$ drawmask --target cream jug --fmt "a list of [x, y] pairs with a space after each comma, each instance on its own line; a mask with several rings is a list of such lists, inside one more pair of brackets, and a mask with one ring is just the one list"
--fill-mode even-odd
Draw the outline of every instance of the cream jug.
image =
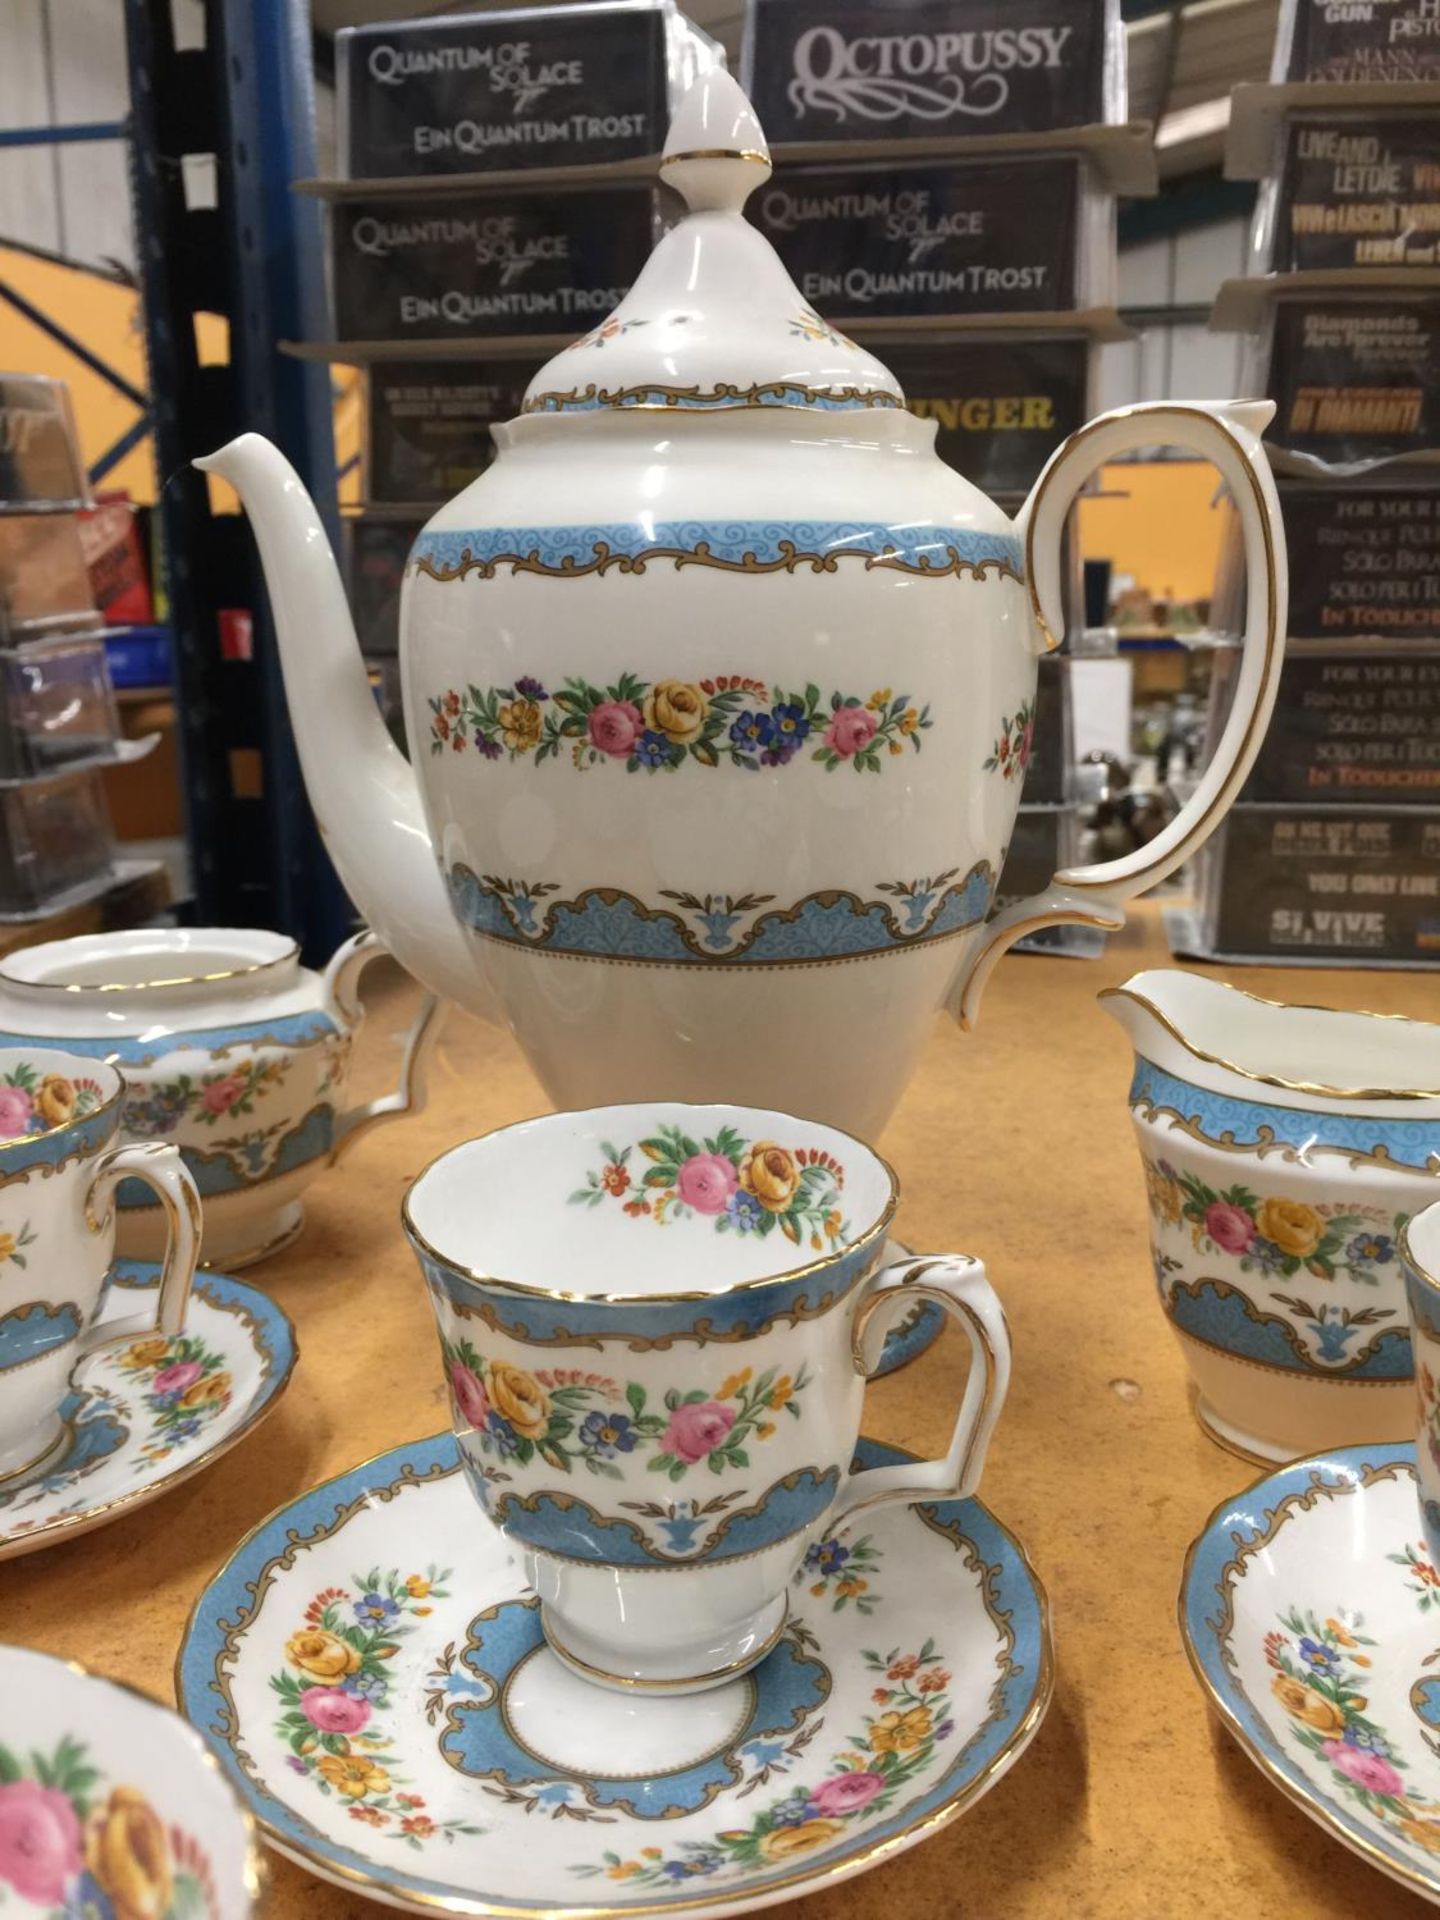
[[[432, 990], [507, 1022], [558, 1106], [666, 1096], [791, 1108], [873, 1137], [899, 1097], [938, 1009], [969, 1023], [990, 966], [1021, 933], [1066, 921], [1118, 929], [1126, 901], [1179, 866], [1218, 824], [1253, 760], [1273, 702], [1285, 628], [1285, 566], [1276, 497], [1259, 441], [1269, 403], [1143, 405], [1100, 417], [1058, 449], [1014, 523], [935, 455], [935, 425], [912, 416], [885, 365], [810, 309], [742, 208], [771, 171], [762, 131], [735, 81], [721, 71], [700, 79], [677, 113], [660, 171], [688, 206], [612, 317], [556, 356], [531, 382], [520, 417], [496, 430], [497, 460], [420, 534], [405, 571], [400, 636], [410, 762], [391, 744], [371, 699], [332, 557], [312, 502], [276, 448], [247, 434], [200, 464], [236, 485], [255, 527], [275, 608], [289, 705], [310, 796], [341, 877], [391, 951]], [[1061, 536], [1075, 493], [1104, 463], [1162, 441], [1215, 462], [1236, 501], [1250, 570], [1247, 627], [1234, 708], [1215, 759], [1179, 819], [1138, 854], [1060, 874], [1042, 894], [989, 917], [1030, 754], [1038, 658], [1062, 637]]]

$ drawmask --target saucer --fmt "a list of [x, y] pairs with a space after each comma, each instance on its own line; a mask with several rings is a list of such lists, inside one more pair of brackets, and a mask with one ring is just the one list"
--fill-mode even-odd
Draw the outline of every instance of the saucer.
[[1180, 1597], [1180, 1627], [1194, 1672], [1225, 1724], [1251, 1759], [1302, 1811], [1387, 1875], [1440, 1905], [1440, 1578], [1422, 1540], [1412, 1445], [1374, 1444], [1333, 1451], [1274, 1472], [1218, 1508], [1187, 1556]]
[[0, 1904], [7, 1915], [150, 1916], [157, 1920], [247, 1920], [259, 1895], [261, 1861], [253, 1824], [201, 1739], [174, 1711], [120, 1683], [90, 1674], [74, 1664], [19, 1647], [0, 1645], [0, 1698], [4, 1703], [3, 1739], [0, 1743]]
[[[0, 1561], [90, 1530], [191, 1476], [240, 1441], [274, 1405], [292, 1375], [297, 1353], [294, 1330], [283, 1311], [262, 1292], [228, 1276], [199, 1271], [193, 1285], [185, 1332], [175, 1339], [142, 1338], [113, 1354], [96, 1355], [78, 1367], [76, 1385], [61, 1408], [64, 1438], [42, 1465], [18, 1483], [0, 1485]], [[157, 1286], [159, 1267], [122, 1259], [112, 1269], [99, 1321], [131, 1316], [143, 1307], [142, 1295]]]
[[[857, 1873], [923, 1838], [976, 1801], [1017, 1758], [1038, 1728], [1051, 1696], [1052, 1666], [1046, 1599], [1017, 1541], [976, 1500], [881, 1511], [842, 1540], [816, 1543], [792, 1586], [790, 1619], [775, 1651], [741, 1680], [686, 1698], [612, 1696], [571, 1675], [543, 1643], [537, 1600], [476, 1508], [449, 1434], [402, 1446], [299, 1497], [256, 1529], [198, 1599], [176, 1665], [180, 1708], [207, 1734], [273, 1847], [320, 1875], [414, 1912], [611, 1917], [680, 1910], [691, 1916], [745, 1912]], [[913, 1456], [861, 1440], [857, 1465], [901, 1463]]]

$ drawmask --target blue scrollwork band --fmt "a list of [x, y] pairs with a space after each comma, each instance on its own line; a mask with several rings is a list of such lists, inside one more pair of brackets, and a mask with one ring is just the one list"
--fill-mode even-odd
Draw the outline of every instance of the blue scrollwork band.
[[1214, 1146], [1244, 1150], [1279, 1145], [1302, 1153], [1317, 1146], [1424, 1172], [1440, 1170], [1440, 1126], [1433, 1120], [1408, 1120], [1368, 1114], [1360, 1107], [1342, 1114], [1302, 1109], [1266, 1099], [1224, 1096], [1174, 1075], [1138, 1056], [1128, 1099], [1144, 1118], [1169, 1115], [1188, 1133]]
[[643, 574], [650, 565], [670, 564], [678, 571], [701, 566], [740, 575], [837, 572], [842, 562], [856, 563], [861, 571], [885, 570], [933, 578], [1001, 576], [1023, 580], [1023, 549], [1015, 535], [942, 525], [914, 523], [891, 526], [860, 522], [806, 521], [637, 522], [423, 531], [412, 550], [409, 565], [437, 581], [448, 582], [474, 574], [489, 580], [502, 570], [567, 578], [610, 574]]
[[773, 897], [663, 892], [664, 905], [646, 903], [618, 887], [586, 887], [568, 899], [557, 899], [558, 884], [479, 874], [457, 862], [446, 875], [454, 905], [462, 921], [482, 937], [544, 953], [588, 959], [617, 959], [655, 964], [788, 966], [867, 957], [912, 949], [964, 933], [984, 920], [994, 891], [995, 873], [984, 859], [959, 878], [881, 883], [876, 890], [891, 897], [864, 899], [852, 892], [833, 889], [814, 893], [785, 908], [771, 902]]
[[[1244, 1290], [1209, 1276], [1191, 1281], [1160, 1278], [1161, 1306], [1178, 1332], [1228, 1357], [1281, 1373], [1345, 1382], [1403, 1382], [1412, 1376], [1411, 1340], [1407, 1326], [1375, 1327], [1374, 1320], [1352, 1317], [1322, 1301], [1306, 1314], [1265, 1311]], [[1395, 1318], [1383, 1312], [1378, 1319]]]

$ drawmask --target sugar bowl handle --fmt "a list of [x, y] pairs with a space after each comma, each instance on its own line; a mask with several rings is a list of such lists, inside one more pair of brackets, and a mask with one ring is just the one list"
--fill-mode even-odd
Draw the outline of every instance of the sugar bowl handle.
[[[336, 1118], [331, 1159], [338, 1160], [369, 1128], [423, 1107], [426, 1099], [426, 1076], [429, 1060], [440, 1034], [446, 1005], [435, 994], [426, 993], [407, 1035], [398, 1084], [392, 1092], [341, 1112]], [[356, 1030], [365, 1016], [359, 994], [360, 977], [373, 959], [390, 951], [374, 933], [364, 929], [339, 947], [324, 972], [325, 1002], [346, 1032]]]
[[971, 1363], [947, 1455], [932, 1461], [852, 1472], [840, 1491], [827, 1523], [834, 1531], [860, 1513], [884, 1504], [968, 1497], [978, 1486], [991, 1437], [1008, 1390], [1012, 1351], [1003, 1309], [979, 1260], [962, 1254], [900, 1260], [883, 1269], [858, 1305], [851, 1334], [856, 1366], [869, 1377], [880, 1360], [886, 1334], [900, 1312], [917, 1301], [930, 1301], [942, 1308], [963, 1330], [971, 1348]]
[[1015, 524], [1024, 541], [1026, 579], [1031, 603], [1031, 643], [1036, 652], [1052, 651], [1065, 636], [1060, 555], [1066, 520], [1079, 489], [1103, 464], [1156, 443], [1182, 447], [1215, 465], [1230, 490], [1243, 530], [1247, 581], [1246, 623], [1233, 707], [1215, 752], [1194, 793], [1173, 821], [1143, 848], [1108, 862], [1059, 872], [1044, 892], [1004, 909], [990, 922], [954, 989], [950, 1005], [963, 1027], [973, 1026], [981, 993], [994, 965], [1016, 939], [1051, 925], [1080, 924], [1116, 931], [1124, 925], [1124, 904], [1170, 875], [1204, 843], [1237, 797], [1262, 743], [1278, 689], [1288, 614], [1288, 575], [1284, 534], [1276, 489], [1259, 436], [1275, 412], [1272, 402], [1143, 404], [1106, 413], [1071, 436], [1052, 456]]

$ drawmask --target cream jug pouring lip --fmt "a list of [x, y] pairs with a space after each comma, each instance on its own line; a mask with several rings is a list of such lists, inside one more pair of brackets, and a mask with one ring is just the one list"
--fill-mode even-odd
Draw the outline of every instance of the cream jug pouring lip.
[[[1096, 996], [1100, 1005], [1125, 1028], [1138, 1055], [1164, 1066], [1179, 1053], [1196, 1079], [1244, 1099], [1247, 1087], [1270, 1087], [1313, 1103], [1405, 1103], [1432, 1102], [1440, 1118], [1440, 1026], [1399, 1016], [1273, 1001], [1180, 968], [1146, 969]], [[1369, 1072], [1335, 1070], [1320, 1077], [1278, 1071], [1278, 1065], [1293, 1057], [1323, 1062], [1328, 1054], [1342, 1068], [1347, 1058]], [[1388, 1057], [1405, 1070], [1392, 1075], [1392, 1085], [1375, 1085], [1373, 1068]]]
[[1212, 762], [1177, 818], [1143, 848], [1109, 862], [1057, 872], [1047, 890], [1004, 909], [991, 921], [951, 992], [950, 1007], [964, 1028], [974, 1024], [983, 987], [1000, 956], [1022, 935], [1052, 925], [1083, 924], [1115, 932], [1124, 925], [1125, 903], [1167, 877], [1204, 843], [1234, 801], [1258, 753], [1278, 691], [1289, 605], [1284, 533], [1275, 484], [1259, 436], [1275, 409], [1267, 402], [1147, 403], [1103, 414], [1069, 437], [1051, 457], [1014, 524], [1024, 546], [1024, 569], [1032, 616], [1029, 644], [1035, 654], [1054, 650], [1065, 636], [1061, 554], [1066, 521], [1079, 489], [1106, 463], [1160, 443], [1181, 447], [1214, 464], [1228, 487], [1243, 531], [1247, 580], [1245, 628], [1234, 703]]

